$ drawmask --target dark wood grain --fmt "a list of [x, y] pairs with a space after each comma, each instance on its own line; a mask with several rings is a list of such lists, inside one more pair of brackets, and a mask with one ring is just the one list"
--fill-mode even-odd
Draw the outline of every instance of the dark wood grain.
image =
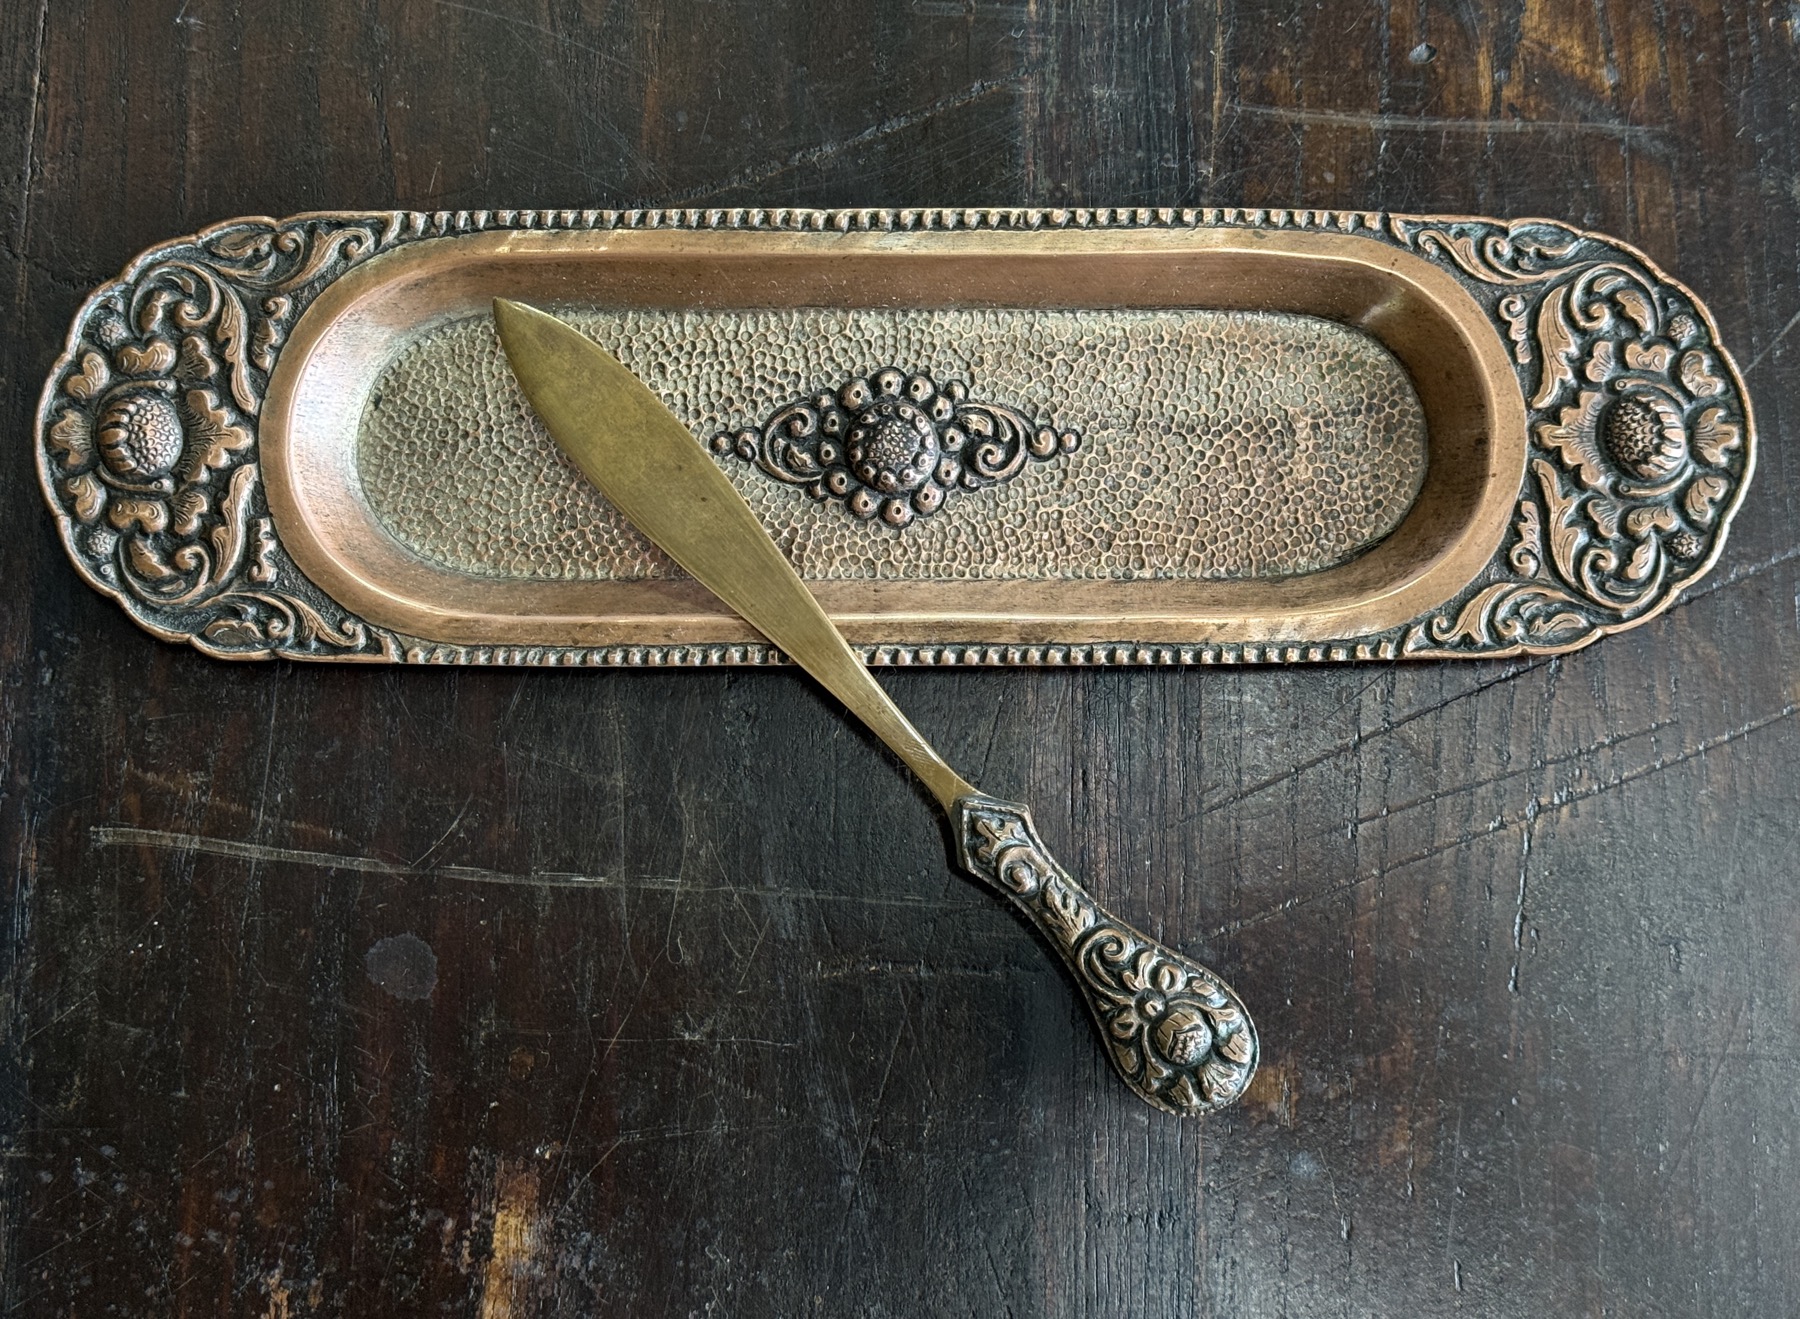
[[[714, 5], [476, 0], [39, 0], [0, 7], [0, 376], [7, 458], [0, 537], [0, 865], [8, 880], [0, 1069], [5, 1312], [36, 1315], [1316, 1315], [1420, 1313], [1734, 1316], [1787, 1313], [1800, 1289], [1800, 479], [1788, 402], [1800, 378], [1800, 9], [1756, 0], [1392, 3]], [[705, 204], [1271, 204], [1551, 215], [1638, 243], [1710, 302], [1760, 409], [1762, 464], [1726, 556], [1704, 587], [1654, 623], [1564, 659], [1281, 670], [889, 673], [883, 680], [950, 761], [990, 790], [1033, 802], [1051, 847], [1113, 907], [1227, 974], [1258, 1008], [1267, 1058], [1251, 1103], [1198, 1125], [1152, 1113], [1113, 1080], [1068, 983], [1001, 905], [952, 875], [928, 802], [802, 678], [778, 672], [447, 672], [215, 663], [140, 634], [64, 563], [28, 469], [34, 397], [82, 294], [146, 245], [228, 216], [321, 208]]]

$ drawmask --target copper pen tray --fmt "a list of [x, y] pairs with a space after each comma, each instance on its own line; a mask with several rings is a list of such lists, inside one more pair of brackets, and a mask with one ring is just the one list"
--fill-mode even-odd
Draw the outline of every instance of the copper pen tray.
[[827, 609], [874, 664], [1215, 663], [1493, 655], [1570, 649], [1653, 616], [1714, 563], [1753, 466], [1753, 428], [1743, 383], [1698, 300], [1623, 243], [1551, 223], [1318, 210], [980, 210], [331, 213], [234, 221], [148, 252], [83, 306], [39, 406], [40, 479], [76, 569], [150, 631], [218, 656], [499, 664], [719, 664], [779, 659], [739, 620], [644, 541], [559, 457], [506, 370], [487, 313], [495, 294], [553, 307], [609, 346], [706, 441]]

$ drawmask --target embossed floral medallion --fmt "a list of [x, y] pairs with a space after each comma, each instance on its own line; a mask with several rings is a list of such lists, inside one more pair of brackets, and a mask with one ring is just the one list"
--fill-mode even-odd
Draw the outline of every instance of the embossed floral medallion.
[[1661, 608], [1710, 561], [1750, 471], [1747, 401], [1725, 362], [1704, 314], [1681, 287], [1651, 274], [1634, 254], [1558, 227], [1529, 221], [1502, 230], [1472, 223], [1450, 226], [1395, 220], [1391, 231], [1412, 247], [1450, 260], [1463, 274], [1496, 291], [1494, 310], [1512, 344], [1532, 413], [1533, 448], [1503, 567], [1455, 606], [1409, 631], [1405, 652], [1425, 655], [1564, 648], [1636, 621]]
[[757, 430], [718, 433], [711, 442], [716, 453], [734, 453], [778, 480], [801, 486], [816, 499], [838, 499], [856, 516], [902, 527], [941, 508], [953, 492], [995, 485], [1016, 478], [1030, 460], [1043, 461], [1078, 450], [1081, 440], [1077, 432], [1033, 424], [1015, 408], [970, 400], [966, 384], [952, 379], [938, 386], [927, 373], [911, 374], [890, 366], [779, 409]]
[[74, 560], [91, 582], [114, 596], [146, 627], [215, 654], [254, 657], [278, 653], [399, 657], [391, 637], [343, 610], [303, 578], [282, 553], [264, 502], [256, 450], [256, 415], [297, 300], [376, 248], [381, 230], [357, 216], [274, 226], [264, 222], [220, 228], [175, 251], [151, 253], [137, 264], [130, 282], [103, 290], [89, 301], [65, 367], [47, 390], [41, 412], [45, 442], [39, 464]]

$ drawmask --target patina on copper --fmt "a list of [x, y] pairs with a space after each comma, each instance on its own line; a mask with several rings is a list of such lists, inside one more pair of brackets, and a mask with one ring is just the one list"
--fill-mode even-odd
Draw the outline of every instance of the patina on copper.
[[[1384, 462], [1398, 520], [1330, 513], [1316, 555], [1269, 553], [1248, 529], [1236, 561], [1181, 559], [1175, 517], [1133, 522], [1163, 493], [1064, 500], [1063, 511], [1113, 517], [1132, 554], [1074, 556], [1053, 538], [1056, 483], [1086, 480], [1104, 457], [1093, 434], [1130, 434], [1130, 417], [1074, 415], [1079, 372], [1065, 389], [991, 389], [985, 364], [884, 358], [788, 381], [710, 367], [719, 390], [667, 400], [678, 411], [721, 414], [715, 432], [763, 434], [775, 411], [892, 367], [908, 379], [965, 380], [974, 399], [1083, 440], [992, 486], [920, 504], [913, 453], [863, 463], [881, 494], [868, 523], [728, 452], [717, 455], [763, 511], [773, 509], [828, 614], [872, 663], [1198, 663], [1554, 653], [1654, 617], [1715, 562], [1753, 466], [1754, 428], [1741, 381], [1698, 300], [1625, 244], [1553, 223], [1307, 210], [986, 210], [338, 213], [233, 222], [149, 252], [83, 307], [39, 406], [39, 473], [73, 563], [147, 628], [215, 654], [440, 662], [589, 664], [766, 662], [772, 652], [697, 585], [648, 557], [627, 574], [603, 553], [572, 557], [559, 577], [539, 546], [518, 559], [455, 555], [419, 530], [437, 514], [418, 489], [438, 489], [444, 510], [479, 508], [458, 470], [377, 473], [365, 437], [380, 381], [409, 347], [481, 314], [492, 296], [521, 297], [592, 315], [719, 319], [798, 315], [803, 309], [927, 316], [1295, 315], [1370, 338], [1405, 372], [1426, 432], [1423, 476]], [[838, 556], [806, 529], [827, 513], [887, 538]], [[1272, 488], [1255, 479], [1256, 448], [1294, 443], [1308, 417], [1242, 439], [1247, 500]], [[1009, 544], [957, 557], [957, 536], [978, 527]], [[685, 391], [674, 348], [668, 372], [633, 362], [647, 381]], [[518, 505], [547, 492], [489, 486], [474, 493]], [[904, 493], [909, 525], [888, 525], [878, 515]]]

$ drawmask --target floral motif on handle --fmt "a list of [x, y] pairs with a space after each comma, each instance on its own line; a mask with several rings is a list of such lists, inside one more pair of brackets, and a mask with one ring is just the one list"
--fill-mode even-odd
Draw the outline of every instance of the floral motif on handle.
[[298, 313], [322, 285], [383, 244], [380, 221], [335, 216], [277, 225], [255, 221], [227, 226], [147, 258], [125, 282], [97, 294], [78, 323], [79, 333], [47, 398], [46, 488], [64, 518], [69, 547], [82, 573], [160, 635], [186, 638], [208, 653], [243, 657], [364, 653], [394, 658], [393, 638], [341, 609], [299, 575], [280, 550], [263, 497], [256, 454], [256, 417], [279, 347]]
[[736, 454], [778, 480], [805, 488], [816, 500], [838, 499], [858, 518], [877, 518], [896, 529], [937, 511], [953, 492], [1001, 484], [1020, 474], [1029, 459], [1044, 460], [1073, 452], [1081, 445], [1078, 433], [1032, 423], [1015, 408], [969, 400], [967, 385], [952, 379], [939, 386], [929, 375], [889, 367], [780, 408], [758, 429], [718, 433], [711, 441], [715, 452]]
[[1247, 1087], [1259, 1060], [1256, 1031], [1236, 994], [1209, 970], [1108, 915], [1042, 846], [1027, 807], [979, 795], [960, 799], [955, 823], [959, 864], [1012, 899], [1061, 953], [1099, 1024], [1113, 1064], [1135, 1091], [1160, 1108], [1187, 1116], [1234, 1103]]
[[1515, 650], [1559, 651], [1640, 619], [1666, 605], [1680, 588], [1707, 568], [1748, 474], [1747, 403], [1704, 314], [1686, 293], [1619, 246], [1545, 222], [1415, 222], [1395, 219], [1390, 231], [1400, 242], [1452, 267], [1484, 291], [1512, 349], [1530, 412], [1531, 454], [1506, 551], [1484, 580], [1436, 616], [1409, 629], [1404, 650], [1416, 655]]

